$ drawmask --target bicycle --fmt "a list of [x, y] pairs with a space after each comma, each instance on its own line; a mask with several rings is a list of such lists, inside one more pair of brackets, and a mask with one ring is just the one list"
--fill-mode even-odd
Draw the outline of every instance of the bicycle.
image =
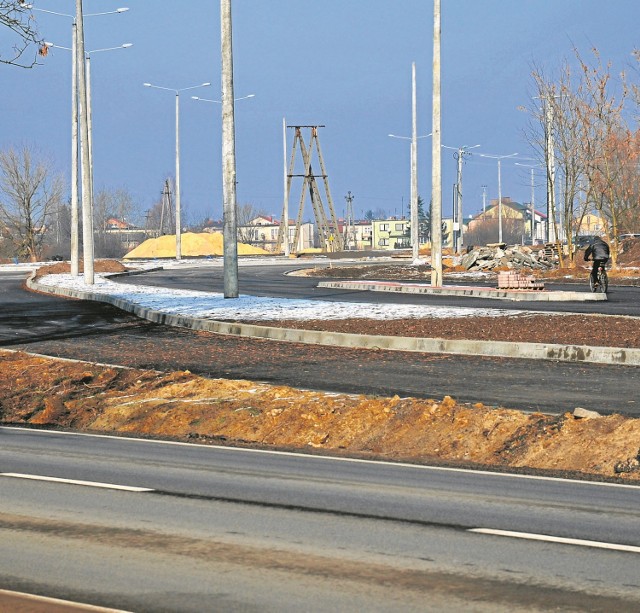
[[596, 292], [607, 293], [608, 287], [608, 277], [605, 266], [604, 264], [599, 264], [597, 272], [597, 279], [594, 283], [594, 280], [592, 274], [589, 275], [589, 279], [590, 287], [591, 292]]

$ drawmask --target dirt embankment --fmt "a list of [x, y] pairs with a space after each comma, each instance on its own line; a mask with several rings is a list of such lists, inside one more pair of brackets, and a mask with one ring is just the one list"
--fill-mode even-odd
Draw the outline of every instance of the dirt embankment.
[[168, 373], [114, 368], [33, 356], [0, 350], [0, 419], [5, 424], [59, 427], [113, 434], [117, 433], [209, 443], [247, 445], [403, 461], [491, 467], [498, 469], [548, 471], [559, 476], [613, 478], [640, 483], [640, 420], [617, 415], [578, 419], [571, 414], [552, 416], [474, 405], [462, 405], [447, 396], [443, 401], [327, 394], [244, 381], [207, 379], [185, 372]]

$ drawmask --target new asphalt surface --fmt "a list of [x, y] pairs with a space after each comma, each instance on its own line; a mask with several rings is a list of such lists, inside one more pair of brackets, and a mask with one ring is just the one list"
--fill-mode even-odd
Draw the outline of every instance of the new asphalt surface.
[[[549, 361], [378, 351], [301, 345], [193, 332], [145, 322], [107, 305], [64, 299], [27, 292], [23, 288], [24, 273], [1, 273], [0, 278], [0, 346], [50, 355], [164, 370], [185, 369], [207, 376], [253, 379], [308, 388], [343, 392], [440, 398], [448, 394], [462, 401], [552, 412], [571, 410], [578, 406], [606, 412], [638, 413], [637, 400], [640, 396], [640, 377], [636, 367], [554, 362]], [[214, 290], [219, 271], [208, 268], [198, 271], [171, 271], [133, 277], [132, 282], [170, 283], [172, 277], [183, 287]], [[268, 277], [262, 279], [264, 291], [272, 296], [277, 286], [291, 285], [280, 273], [272, 284]], [[338, 296], [339, 292], [323, 289], [321, 297]], [[267, 276], [264, 270], [250, 273], [255, 277]], [[364, 292], [358, 292], [354, 299], [361, 300]]]

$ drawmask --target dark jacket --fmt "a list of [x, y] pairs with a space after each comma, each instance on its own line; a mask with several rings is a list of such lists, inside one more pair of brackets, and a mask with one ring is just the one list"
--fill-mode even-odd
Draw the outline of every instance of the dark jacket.
[[609, 246], [605, 241], [598, 237], [589, 246], [585, 251], [584, 256], [585, 261], [589, 260], [590, 256], [594, 260], [608, 260], [610, 255], [610, 251]]

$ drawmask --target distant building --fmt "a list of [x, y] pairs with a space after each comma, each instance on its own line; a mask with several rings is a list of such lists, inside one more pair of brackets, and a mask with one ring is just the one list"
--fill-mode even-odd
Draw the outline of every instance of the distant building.
[[376, 250], [380, 249], [384, 250], [407, 249], [411, 247], [410, 238], [410, 230], [409, 221], [405, 219], [400, 219], [393, 218], [384, 220], [371, 220], [372, 230], [372, 249]]
[[[523, 224], [522, 228], [523, 236], [541, 242], [545, 240], [546, 232], [546, 223], [547, 219], [546, 215], [534, 209], [532, 221], [531, 206], [529, 203], [522, 204], [512, 200], [510, 197], [506, 196], [501, 198], [502, 204], [502, 218], [521, 220]], [[484, 212], [480, 213], [473, 218], [469, 219], [465, 230], [472, 231], [475, 225], [490, 219], [497, 219], [500, 211], [500, 203], [498, 199], [492, 199]]]

